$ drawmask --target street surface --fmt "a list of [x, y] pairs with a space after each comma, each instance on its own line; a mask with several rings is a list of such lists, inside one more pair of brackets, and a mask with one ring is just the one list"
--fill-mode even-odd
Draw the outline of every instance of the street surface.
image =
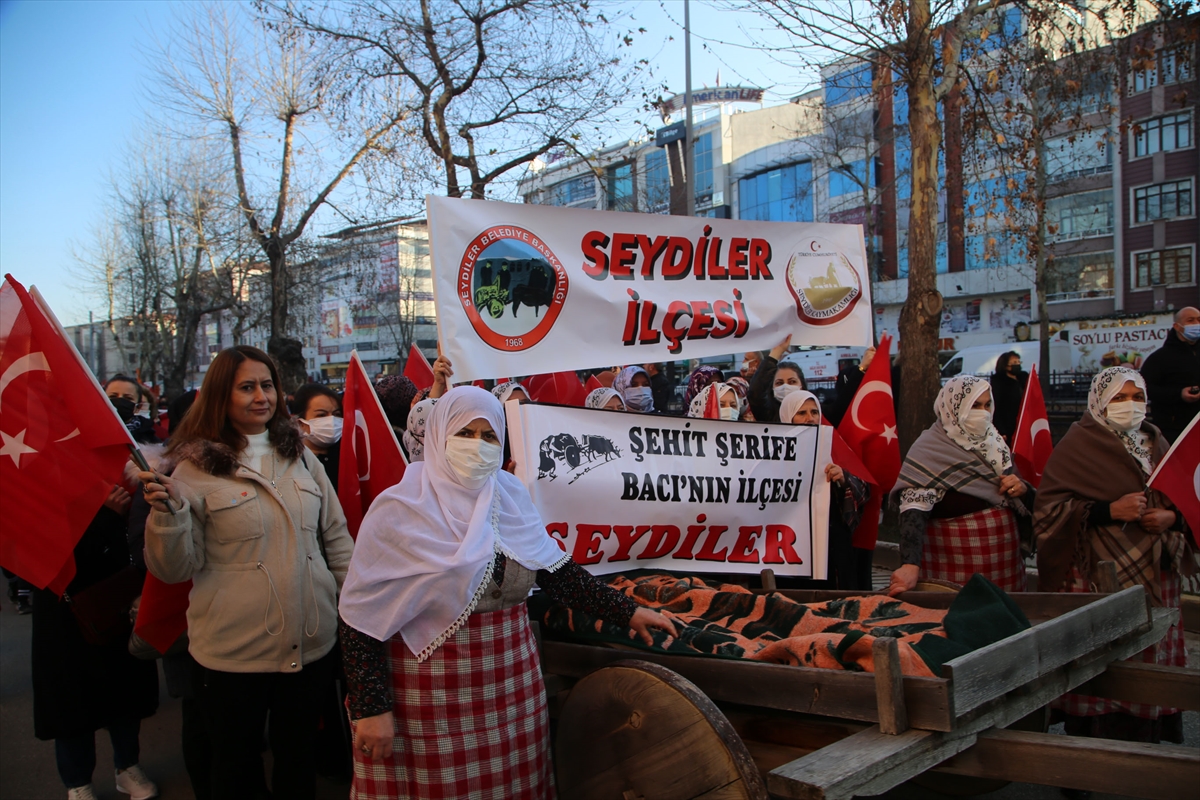
[[[30, 671], [31, 615], [19, 616], [5, 599], [0, 614], [0, 800], [62, 800], [66, 795], [55, 768], [53, 743], [34, 739]], [[141, 766], [159, 786], [164, 800], [194, 800], [180, 751], [180, 702], [168, 696], [160, 670], [160, 706], [157, 714], [141, 723]], [[115, 799], [127, 797], [116, 792], [112, 768], [111, 746], [105, 731], [97, 734], [97, 766], [93, 784], [101, 798]], [[1061, 800], [1057, 789], [1026, 784], [1012, 784], [1000, 790], [979, 797], [985, 800]], [[936, 800], [944, 796], [922, 787], [904, 785], [884, 795], [891, 800]], [[317, 800], [346, 800], [349, 786], [338, 786], [318, 778]], [[1200, 747], [1200, 713], [1188, 712], [1185, 716], [1186, 746]], [[1188, 642], [1190, 664], [1200, 663], [1200, 639], [1189, 633]], [[1096, 794], [1093, 800], [1113, 800], [1121, 796]]]

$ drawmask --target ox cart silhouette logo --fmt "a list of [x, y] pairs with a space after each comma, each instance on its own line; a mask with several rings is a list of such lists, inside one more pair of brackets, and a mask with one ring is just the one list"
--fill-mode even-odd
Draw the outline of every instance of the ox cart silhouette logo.
[[554, 480], [558, 477], [557, 468], [561, 465], [566, 467], [572, 483], [587, 472], [621, 456], [620, 450], [611, 439], [600, 436], [585, 434], [578, 438], [568, 433], [560, 433], [548, 436], [539, 444], [539, 462], [538, 479], [547, 478]]

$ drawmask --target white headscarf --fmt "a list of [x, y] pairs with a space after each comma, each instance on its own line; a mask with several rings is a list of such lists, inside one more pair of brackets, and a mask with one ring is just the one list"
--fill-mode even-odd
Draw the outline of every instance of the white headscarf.
[[935, 401], [935, 412], [948, 437], [965, 450], [977, 453], [992, 467], [998, 476], [1003, 475], [1012, 465], [1011, 452], [992, 423], [982, 437], [973, 436], [963, 427], [962, 422], [980, 396], [991, 389], [989, 382], [985, 379], [969, 375], [960, 375], [947, 382], [942, 388]]
[[1105, 410], [1113, 398], [1123, 387], [1126, 382], [1131, 381], [1145, 393], [1146, 387], [1144, 379], [1138, 371], [1127, 367], [1110, 367], [1095, 375], [1090, 386], [1088, 400], [1088, 409], [1094, 418], [1114, 432], [1121, 440], [1129, 454], [1137, 461], [1145, 475], [1149, 476], [1153, 472], [1152, 455], [1152, 440], [1148, 435], [1140, 430], [1130, 432], [1118, 427], [1110, 422], [1105, 414]]
[[412, 407], [408, 416], [406, 429], [402, 435], [402, 442], [408, 454], [410, 463], [423, 460], [424, 441], [427, 418], [438, 398], [426, 398]]
[[339, 606], [342, 618], [354, 628], [384, 642], [397, 633], [421, 662], [465, 623], [486, 587], [496, 551], [532, 570], [556, 570], [570, 558], [548, 534], [526, 488], [514, 475], [498, 470], [478, 490], [465, 487], [445, 458], [447, 440], [475, 419], [485, 419], [503, 440], [503, 411], [497, 399], [483, 389], [466, 385], [445, 393], [428, 418], [424, 461], [410, 464], [401, 482], [376, 497], [362, 523]]
[[502, 406], [508, 401], [515, 390], [520, 389], [529, 398], [529, 393], [521, 383], [517, 381], [508, 381], [494, 387], [491, 392], [500, 402]]
[[821, 410], [820, 402], [816, 395], [805, 390], [795, 390], [786, 395], [781, 402], [779, 414], [779, 421], [784, 424], [792, 424], [792, 419], [807, 400], [813, 400], [817, 406], [818, 414]]
[[590, 392], [585, 399], [585, 407], [593, 409], [604, 409], [607, 403], [614, 397], [620, 400], [622, 406], [622, 410], [627, 410], [624, 400], [621, 394], [614, 389], [606, 387], [601, 387]]
[[737, 400], [737, 417], [740, 417], [743, 410], [745, 401], [731, 384], [714, 381], [699, 392], [692, 400], [686, 416], [694, 418], [703, 418], [708, 401], [712, 391], [716, 390], [722, 393], [718, 395], [718, 405], [725, 392], [732, 392]]

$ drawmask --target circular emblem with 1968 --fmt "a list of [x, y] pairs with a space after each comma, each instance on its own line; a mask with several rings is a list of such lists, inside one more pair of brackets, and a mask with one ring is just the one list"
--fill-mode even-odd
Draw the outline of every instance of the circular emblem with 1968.
[[515, 225], [496, 225], [488, 228], [472, 239], [461, 259], [456, 282], [459, 299], [474, 330], [486, 344], [499, 350], [513, 352], [529, 349], [545, 338], [561, 313], [568, 291], [568, 276], [561, 262], [546, 243], [531, 231]]

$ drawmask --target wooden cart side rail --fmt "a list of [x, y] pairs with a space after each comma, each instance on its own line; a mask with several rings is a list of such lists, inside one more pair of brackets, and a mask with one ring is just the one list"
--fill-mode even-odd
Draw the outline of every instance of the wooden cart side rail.
[[991, 730], [979, 734], [976, 745], [936, 767], [941, 772], [1053, 786], [1160, 800], [1193, 800], [1200, 782], [1200, 751], [1192, 747], [1119, 741], [1019, 731]]
[[[577, 678], [614, 662], [631, 658], [646, 660], [669, 668], [695, 684], [714, 701], [731, 703], [875, 723], [879, 722], [875, 680], [872, 674], [724, 659], [652, 653], [544, 640], [542, 662], [545, 673]], [[903, 694], [909, 725], [923, 729], [947, 731], [953, 728], [954, 716], [949, 700], [949, 682], [939, 678], [903, 677]]]
[[767, 787], [773, 795], [796, 800], [835, 800], [861, 795], [881, 794], [974, 745], [979, 734], [991, 728], [1003, 728], [1103, 672], [1110, 662], [1128, 657], [1160, 640], [1178, 617], [1178, 610], [1154, 608], [1152, 612], [1152, 623], [1148, 630], [1134, 631], [1040, 677], [1020, 689], [976, 709], [958, 720], [958, 728], [950, 733], [912, 729], [898, 735], [883, 734], [876, 725], [773, 770], [767, 776]]
[[1200, 669], [1196, 668], [1161, 666], [1156, 664], [1134, 662], [1113, 662], [1104, 673], [1089, 681], [1078, 689], [1080, 693], [1141, 704], [1195, 711], [1200, 711]]
[[1105, 644], [1147, 625], [1149, 620], [1145, 592], [1141, 586], [1135, 586], [1076, 609], [1015, 635], [947, 662], [943, 668], [943, 676], [951, 680], [952, 705], [957, 715], [961, 715], [1057, 669]]

